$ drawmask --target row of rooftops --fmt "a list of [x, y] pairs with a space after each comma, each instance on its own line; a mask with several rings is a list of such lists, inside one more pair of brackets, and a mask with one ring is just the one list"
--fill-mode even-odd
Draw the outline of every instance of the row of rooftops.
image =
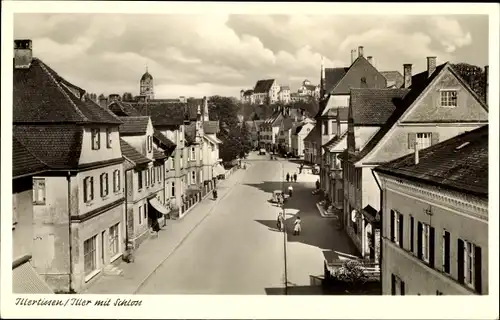
[[[268, 93], [276, 80], [274, 79], [267, 79], [263, 80], [258, 80], [254, 88], [254, 89], [243, 90], [243, 88], [240, 93], [245, 97], [251, 96], [254, 94], [264, 93]], [[302, 86], [311, 91], [315, 91], [318, 86], [313, 85], [309, 84], [309, 80], [305, 80]], [[290, 87], [287, 85], [280, 85], [280, 91], [290, 91]], [[290, 93], [291, 96], [299, 96], [299, 93]], [[299, 88], [298, 92], [301, 92], [301, 89]]]
[[[184, 124], [187, 143], [194, 143], [196, 126], [195, 122], [201, 114], [202, 118], [209, 108], [201, 108], [200, 103], [206, 103], [206, 99], [193, 99], [185, 103], [167, 103], [163, 102], [149, 103], [113, 101], [109, 106], [103, 108], [90, 99], [85, 98], [85, 91], [67, 81], [51, 68], [40, 60], [32, 56], [32, 40], [14, 40], [13, 97], [13, 178], [48, 170], [64, 170], [77, 169], [82, 146], [84, 125], [104, 125], [110, 127], [117, 127], [121, 135], [144, 133], [150, 117], [155, 130], [154, 136], [166, 151], [172, 152], [176, 145], [155, 128], [175, 129]], [[204, 132], [208, 134], [217, 134], [219, 129], [219, 121], [203, 121]], [[161, 156], [156, 152], [156, 158]]]

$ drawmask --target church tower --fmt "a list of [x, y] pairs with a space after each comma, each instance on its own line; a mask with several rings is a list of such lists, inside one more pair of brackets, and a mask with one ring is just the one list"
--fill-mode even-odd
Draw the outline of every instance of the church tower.
[[148, 100], [154, 99], [154, 85], [153, 78], [149, 72], [148, 73], [148, 69], [146, 66], [146, 71], [142, 76], [140, 80], [140, 95], [142, 96], [146, 96]]

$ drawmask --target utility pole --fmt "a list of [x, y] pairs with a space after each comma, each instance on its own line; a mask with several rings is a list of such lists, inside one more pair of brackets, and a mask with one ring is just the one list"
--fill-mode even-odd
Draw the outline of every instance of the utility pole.
[[282, 163], [281, 162], [282, 168], [282, 180], [283, 204], [282, 208], [283, 212], [283, 228], [284, 250], [284, 279], [285, 291], [285, 295], [288, 295], [288, 285], [287, 266], [287, 234], [286, 225], [285, 221], [286, 221], [285, 199], [285, 195], [286, 195], [284, 186], [285, 176], [284, 164]]

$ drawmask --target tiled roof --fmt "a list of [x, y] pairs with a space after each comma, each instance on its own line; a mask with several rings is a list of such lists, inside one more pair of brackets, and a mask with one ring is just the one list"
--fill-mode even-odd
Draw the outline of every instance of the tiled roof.
[[120, 138], [120, 144], [122, 153], [125, 158], [130, 161], [137, 165], [149, 163], [151, 160], [146, 157], [139, 152], [124, 140], [124, 139]]
[[159, 131], [155, 129], [154, 130], [153, 137], [157, 139], [166, 149], [174, 149], [176, 148], [176, 144], [173, 142], [162, 133]]
[[13, 125], [13, 134], [33, 156], [46, 165], [51, 169], [68, 169], [77, 167], [81, 151], [83, 132], [83, 127], [69, 124], [52, 124], [48, 125]]
[[288, 86], [281, 86], [280, 89], [280, 91], [290, 90], [290, 87]]
[[119, 101], [113, 101], [108, 107], [108, 109], [116, 115], [120, 117], [129, 116], [138, 116], [142, 115], [138, 112], [138, 110], [133, 107], [130, 103]]
[[486, 197], [488, 196], [488, 124], [475, 130], [464, 133], [419, 151], [419, 163], [415, 165], [415, 156], [413, 153], [391, 161], [380, 166], [375, 169], [378, 172], [445, 187], [460, 191], [466, 193]]
[[313, 85], [305, 85], [306, 89], [311, 90], [309, 91], [313, 91], [315, 90], [317, 86]]
[[392, 127], [399, 119], [402, 115], [413, 103], [427, 87], [444, 68], [449, 63], [445, 63], [436, 67], [435, 71], [429, 78], [427, 71], [422, 72], [413, 76], [412, 77], [412, 84], [409, 89], [411, 90], [407, 93], [394, 111], [373, 137], [360, 152], [353, 157], [349, 156], [354, 161], [361, 159], [371, 151]]
[[254, 93], [268, 93], [271, 88], [275, 80], [273, 79], [269, 79], [265, 80], [261, 80], [257, 81], [257, 82], [254, 89]]
[[339, 136], [336, 135], [326, 143], [321, 147], [323, 147], [328, 150], [339, 149], [341, 148], [342, 150], [347, 148], [347, 137], [348, 131], [346, 130]]
[[32, 174], [46, 170], [48, 167], [41, 161], [37, 158], [13, 135], [12, 158], [12, 174], [13, 178], [14, 178], [29, 174]]
[[54, 294], [54, 293], [48, 284], [43, 280], [30, 263], [29, 258], [22, 257], [18, 260], [24, 260], [20, 262], [13, 261], [12, 274], [12, 292], [15, 294]]
[[203, 122], [203, 127], [204, 133], [209, 134], [215, 134], [219, 132], [219, 121], [215, 121], [211, 120], [213, 121], [207, 121]]
[[325, 68], [325, 92], [329, 94], [340, 81], [342, 79], [349, 69], [349, 67], [342, 67], [338, 68]]
[[253, 94], [253, 90], [247, 90], [244, 92], [244, 96], [251, 96]]
[[157, 127], [160, 126], [178, 126], [183, 124], [186, 118], [186, 103], [152, 103], [154, 104], [146, 103], [134, 103], [130, 105], [132, 105], [141, 115], [146, 116], [150, 116], [153, 126]]
[[297, 134], [295, 135], [299, 134], [299, 133], [303, 127], [305, 125], [302, 123], [296, 127], [294, 133], [292, 134]]
[[315, 142], [319, 140], [321, 136], [321, 135], [320, 131], [319, 126], [314, 126], [314, 127], [310, 132], [304, 139], [304, 141], [310, 141]]
[[147, 128], [149, 121], [149, 117], [145, 116], [132, 116], [130, 117], [120, 117], [120, 119], [123, 123], [119, 128], [120, 134], [125, 135], [142, 135], [146, 134]]
[[147, 79], [148, 80], [153, 80], [153, 79], [152, 75], [148, 72], [147, 71], [142, 75], [141, 80], [142, 81], [143, 81]]
[[203, 114], [204, 110], [203, 103], [203, 99], [189, 99], [187, 103], [187, 113], [189, 118], [188, 119], [192, 121], [196, 121], [197, 120], [198, 106], [200, 107], [200, 113]]
[[192, 122], [184, 126], [185, 138], [187, 143], [190, 144], [194, 144], [196, 140], [196, 123], [194, 122]]
[[383, 125], [395, 110], [401, 103], [403, 98], [409, 91], [409, 89], [370, 89], [365, 88], [361, 89], [351, 89], [351, 99], [352, 117], [354, 125]]
[[380, 73], [386, 78], [388, 85], [393, 82], [396, 88], [400, 88], [403, 86], [404, 82], [404, 78], [402, 74], [398, 71], [381, 71]]
[[65, 122], [74, 123], [99, 123], [120, 124], [121, 122], [110, 112], [102, 108], [90, 100], [84, 100], [77, 97], [70, 91], [75, 91], [81, 97], [85, 91], [71, 84], [65, 80], [49, 67], [37, 58], [33, 58], [31, 66], [26, 69], [13, 69], [13, 123], [61, 123]]
[[167, 158], [167, 157], [164, 152], [161, 151], [156, 148], [153, 148], [153, 159], [158, 160], [159, 160]]

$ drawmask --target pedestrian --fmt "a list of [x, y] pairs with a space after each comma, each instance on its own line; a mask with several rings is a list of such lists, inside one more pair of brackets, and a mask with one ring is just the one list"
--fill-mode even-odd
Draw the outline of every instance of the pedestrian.
[[316, 182], [316, 188], [318, 191], [320, 187], [320, 183], [319, 178]]
[[292, 197], [293, 189], [294, 188], [290, 185], [288, 188], [289, 197]]
[[216, 200], [217, 198], [217, 191], [215, 188], [213, 191], [213, 199]]
[[296, 183], [297, 181], [297, 173], [294, 173], [293, 178]]
[[288, 172], [286, 176], [286, 180], [288, 183], [290, 179], [290, 175]]
[[300, 216], [297, 216], [295, 221], [294, 222], [294, 233], [292, 234], [296, 235], [300, 235], [301, 231], [301, 221]]
[[303, 165], [302, 163], [299, 168], [299, 174], [301, 174], [302, 173]]
[[277, 218], [277, 229], [281, 231], [283, 231], [284, 227], [284, 222], [283, 213], [280, 211]]

